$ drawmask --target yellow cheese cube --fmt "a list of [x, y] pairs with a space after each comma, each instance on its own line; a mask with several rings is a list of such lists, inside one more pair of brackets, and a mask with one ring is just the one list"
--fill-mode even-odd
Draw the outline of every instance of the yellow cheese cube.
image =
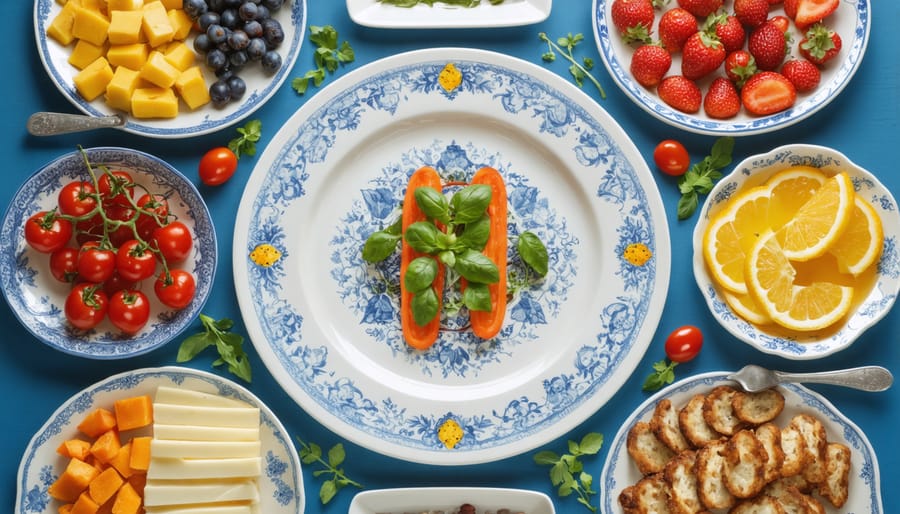
[[210, 101], [207, 85], [198, 66], [194, 66], [185, 70], [180, 74], [175, 83], [175, 89], [191, 110], [194, 110]]
[[132, 115], [138, 118], [173, 118], [177, 116], [178, 112], [178, 101], [174, 91], [170, 88], [150, 87], [152, 88], [139, 88], [135, 90], [132, 96]]
[[79, 3], [82, 7], [102, 14], [106, 14], [107, 12], [106, 0], [80, 0]]
[[75, 11], [78, 6], [77, 2], [71, 1], [64, 5], [62, 9], [54, 18], [48, 26], [47, 31], [47, 35], [54, 39], [64, 46], [69, 45], [75, 38], [72, 31], [75, 15]]
[[180, 11], [183, 7], [183, 0], [161, 0], [164, 7], [168, 10], [176, 9]]
[[113, 10], [110, 14], [110, 24], [108, 28], [108, 39], [111, 45], [120, 45], [137, 43], [140, 41], [143, 21], [143, 12], [139, 10]]
[[107, 33], [109, 26], [109, 21], [107, 17], [98, 11], [82, 6], [75, 8], [75, 12], [72, 29], [72, 34], [75, 38], [86, 40], [98, 46], [103, 44], [107, 38]]
[[166, 49], [164, 55], [167, 61], [180, 71], [183, 71], [192, 66], [195, 61], [195, 54], [185, 43], [179, 42], [171, 43]]
[[77, 41], [72, 52], [69, 57], [68, 62], [78, 69], [83, 69], [100, 57], [105, 55], [108, 46], [105, 43], [99, 46], [82, 39]]
[[124, 66], [136, 70], [141, 69], [147, 61], [149, 54], [149, 46], [144, 43], [137, 43], [128, 45], [111, 45], [107, 53], [107, 58], [112, 66]]
[[184, 41], [189, 35], [193, 26], [193, 21], [187, 13], [180, 9], [171, 9], [167, 11], [167, 16], [174, 31], [173, 40]]
[[106, 91], [106, 102], [110, 107], [128, 112], [131, 112], [131, 101], [133, 93], [140, 83], [139, 72], [120, 65], [115, 71], [112, 79], [107, 86]]
[[141, 10], [144, 4], [143, 0], [107, 0], [107, 7], [110, 12], [117, 10], [129, 11], [130, 10]]
[[171, 87], [174, 83], [180, 71], [167, 61], [164, 55], [158, 51], [152, 51], [149, 56], [146, 63], [141, 67], [140, 72], [141, 77], [157, 86], [165, 88]]
[[175, 33], [174, 29], [169, 21], [168, 15], [164, 6], [159, 0], [155, 0], [143, 6], [143, 32], [146, 37], [149, 44], [154, 48], [172, 40]]
[[86, 100], [90, 102], [105, 92], [106, 88], [113, 76], [113, 71], [108, 61], [101, 56], [74, 76], [73, 81], [78, 92]]

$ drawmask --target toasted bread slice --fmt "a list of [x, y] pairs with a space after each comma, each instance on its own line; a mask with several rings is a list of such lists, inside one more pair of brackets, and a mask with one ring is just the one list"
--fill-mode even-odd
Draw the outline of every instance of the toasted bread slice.
[[725, 484], [728, 489], [735, 497], [744, 499], [756, 496], [766, 484], [764, 479], [766, 464], [768, 457], [765, 449], [754, 433], [748, 429], [744, 429], [735, 434], [725, 445]]
[[658, 438], [675, 453], [681, 452], [691, 448], [690, 444], [681, 431], [678, 419], [678, 414], [672, 403], [669, 399], [662, 399], [656, 405], [653, 416], [650, 421], [651, 428]]
[[743, 501], [730, 510], [728, 514], [786, 514], [785, 510], [776, 499], [766, 495], [761, 495], [754, 498]]
[[668, 462], [664, 471], [664, 477], [670, 488], [669, 507], [670, 511], [677, 514], [695, 514], [703, 509], [698, 495], [697, 478], [695, 471], [696, 453], [690, 449], [678, 454]]
[[627, 487], [620, 493], [618, 500], [626, 514], [669, 514], [668, 502], [670, 493], [670, 489], [661, 473], [644, 476], [635, 485]]
[[729, 386], [717, 386], [705, 397], [703, 408], [703, 415], [708, 425], [721, 434], [728, 436], [734, 435], [739, 430], [743, 428], [744, 422], [737, 417], [734, 410], [732, 402], [738, 391]]
[[783, 410], [785, 402], [784, 395], [778, 390], [773, 388], [753, 393], [739, 391], [733, 396], [732, 404], [735, 414], [740, 420], [750, 425], [757, 426], [774, 420]]
[[712, 428], [706, 421], [703, 414], [703, 408], [705, 401], [705, 396], [701, 394], [696, 394], [685, 404], [679, 412], [679, 426], [686, 439], [695, 447], [699, 448], [714, 440], [721, 439], [723, 436]]
[[778, 426], [771, 422], [767, 422], [757, 427], [755, 431], [757, 438], [762, 444], [767, 454], [767, 460], [764, 475], [764, 480], [767, 484], [781, 477], [781, 470], [784, 460], [784, 453], [781, 444], [781, 430]]
[[789, 477], [799, 475], [802, 471], [808, 460], [807, 452], [805, 449], [805, 443], [803, 435], [797, 427], [791, 423], [781, 429], [781, 443], [784, 456], [781, 472], [782, 477]]
[[654, 433], [647, 422], [639, 421], [629, 431], [626, 443], [628, 452], [642, 474], [647, 475], [663, 471], [667, 462], [675, 455]]
[[849, 448], [843, 444], [831, 442], [827, 444], [826, 448], [825, 471], [825, 478], [819, 485], [819, 493], [831, 503], [835, 508], [841, 508], [847, 500], [849, 489], [849, 476], [851, 464], [851, 452]]
[[810, 509], [807, 499], [808, 495], [802, 493], [793, 486], [788, 486], [775, 489], [771, 491], [767, 488], [765, 493], [778, 501], [787, 514], [813, 514]]
[[798, 414], [792, 418], [790, 424], [796, 427], [803, 437], [807, 461], [803, 471], [804, 478], [813, 483], [818, 484], [824, 481], [826, 476], [825, 461], [826, 456], [825, 452], [828, 441], [824, 427], [820, 421], [811, 415], [805, 414]]
[[725, 440], [717, 440], [711, 442], [697, 451], [697, 457], [696, 468], [698, 480], [698, 494], [702, 504], [709, 509], [721, 509], [728, 508], [734, 505], [735, 499], [724, 483], [725, 463]]

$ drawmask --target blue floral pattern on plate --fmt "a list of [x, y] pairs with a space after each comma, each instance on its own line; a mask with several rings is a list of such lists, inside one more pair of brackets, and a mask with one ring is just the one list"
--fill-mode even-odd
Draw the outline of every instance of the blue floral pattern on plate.
[[[801, 385], [795, 384], [786, 384], [778, 387], [785, 398], [785, 406], [782, 414], [773, 421], [780, 427], [785, 426], [793, 415], [804, 413], [815, 416], [825, 427], [828, 441], [844, 443], [852, 451], [848, 501], [839, 512], [861, 512], [881, 514], [883, 509], [880, 491], [880, 477], [875, 452], [863, 431], [821, 395]], [[623, 423], [615, 438], [610, 442], [609, 449], [600, 477], [601, 512], [608, 514], [619, 514], [623, 512], [618, 500], [619, 493], [626, 487], [637, 482], [642, 476], [629, 457], [626, 445], [628, 431], [638, 421], [649, 421], [659, 400], [669, 399], [677, 410], [694, 395], [707, 393], [716, 387], [725, 385], [737, 387], [736, 383], [726, 379], [726, 372], [711, 372], [684, 379], [656, 393], [639, 406]]]
[[[447, 464], [471, 463], [523, 452], [582, 420], [602, 405], [632, 372], [654, 332], [668, 284], [669, 246], [664, 212], [647, 165], [615, 122], [583, 94], [553, 74], [522, 61], [487, 52], [462, 49], [439, 49], [398, 55], [372, 64], [324, 89], [289, 120], [269, 146], [250, 179], [238, 213], [234, 251], [236, 290], [250, 337], [272, 373], [298, 403], [330, 428], [368, 448], [409, 460]], [[423, 165], [433, 165], [445, 180], [465, 180], [482, 165], [497, 167], [508, 183], [511, 242], [523, 230], [534, 230], [548, 246], [552, 270], [542, 281], [525, 280], [514, 252], [510, 253], [510, 283], [515, 285], [503, 331], [491, 341], [477, 341], [465, 329], [465, 315], [446, 314], [438, 342], [426, 352], [412, 350], [401, 340], [397, 308], [397, 256], [377, 265], [366, 265], [359, 255], [366, 236], [394, 221], [409, 173]], [[449, 419], [459, 423], [466, 435], [451, 451], [441, 443], [436, 430]], [[654, 257], [642, 267], [624, 260], [624, 247], [635, 242], [646, 244]], [[262, 244], [281, 251], [281, 258], [270, 267], [258, 266], [248, 256]], [[437, 82], [438, 73], [451, 61], [463, 76], [459, 86], [448, 91]]]
[[[750, 157], [738, 164], [730, 174], [722, 178], [711, 191], [703, 207], [693, 235], [693, 267], [695, 279], [714, 317], [727, 330], [739, 339], [764, 352], [798, 360], [821, 358], [849, 347], [867, 329], [884, 317], [891, 309], [900, 291], [900, 259], [896, 244], [900, 237], [900, 215], [896, 201], [888, 189], [878, 181], [876, 177], [833, 149], [819, 146], [794, 144], [778, 147], [767, 153]], [[702, 250], [703, 234], [709, 221], [721, 206], [748, 182], [760, 183], [780, 170], [799, 165], [813, 166], [834, 173], [843, 170], [849, 173], [857, 194], [871, 203], [879, 215], [884, 233], [884, 248], [876, 270], [876, 283], [866, 298], [838, 330], [831, 330], [824, 338], [815, 332], [806, 335], [800, 334], [789, 337], [760, 329], [734, 313], [725, 301], [706, 268]]]
[[139, 369], [112, 376], [81, 391], [65, 402], [34, 435], [26, 448], [20, 464], [17, 479], [18, 492], [14, 513], [19, 514], [55, 514], [60, 503], [49, 496], [48, 488], [65, 469], [66, 461], [55, 450], [63, 441], [78, 436], [77, 426], [87, 413], [98, 407], [111, 408], [116, 399], [145, 394], [153, 396], [159, 386], [177, 387], [216, 394], [246, 402], [260, 408], [260, 435], [264, 458], [263, 473], [259, 480], [261, 512], [277, 514], [303, 514], [305, 501], [300, 460], [291, 437], [273, 413], [256, 397], [245, 388], [231, 381], [209, 373], [180, 367], [164, 367]]
[[165, 307], [150, 294], [151, 318], [143, 330], [132, 336], [127, 336], [113, 326], [108, 320], [89, 331], [78, 330], [68, 324], [63, 311], [66, 296], [71, 286], [55, 280], [49, 272], [48, 256], [34, 251], [25, 242], [22, 228], [29, 217], [38, 212], [56, 207], [58, 191], [69, 181], [91, 179], [80, 151], [64, 155], [42, 167], [20, 187], [7, 209], [0, 232], [0, 284], [11, 308], [21, 323], [39, 340], [64, 352], [97, 359], [118, 359], [146, 353], [170, 341], [195, 320], [208, 297], [214, 278], [217, 262], [215, 230], [208, 209], [196, 188], [175, 168], [154, 156], [131, 149], [111, 147], [99, 147], [84, 150], [92, 165], [104, 164], [111, 168], [129, 171], [136, 182], [154, 193], [166, 196], [171, 214], [175, 215], [193, 231], [195, 247], [187, 260], [176, 267], [193, 272], [196, 284], [196, 297], [186, 308], [176, 311]]

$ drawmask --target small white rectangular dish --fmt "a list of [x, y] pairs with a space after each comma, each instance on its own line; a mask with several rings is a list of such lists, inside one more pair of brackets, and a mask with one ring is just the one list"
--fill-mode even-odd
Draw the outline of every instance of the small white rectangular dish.
[[493, 5], [487, 0], [482, 0], [477, 7], [458, 7], [437, 2], [432, 6], [422, 4], [411, 7], [399, 7], [383, 3], [378, 0], [347, 0], [347, 7], [351, 20], [360, 25], [378, 28], [457, 28], [508, 27], [535, 24], [545, 20], [551, 12], [552, 0], [504, 0], [501, 4]]
[[463, 504], [468, 503], [474, 506], [477, 513], [488, 511], [495, 512], [501, 509], [507, 509], [513, 513], [522, 512], [528, 514], [555, 514], [553, 503], [548, 496], [540, 492], [517, 489], [465, 487], [422, 487], [420, 488], [402, 488], [365, 491], [356, 494], [349, 507], [348, 514], [370, 514], [443, 511], [449, 513], [454, 512]]

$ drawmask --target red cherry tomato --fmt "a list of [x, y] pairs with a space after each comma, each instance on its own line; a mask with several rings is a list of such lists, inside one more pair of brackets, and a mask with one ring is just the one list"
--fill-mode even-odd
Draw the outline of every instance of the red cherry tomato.
[[49, 265], [51, 273], [58, 281], [68, 283], [74, 282], [78, 275], [77, 264], [79, 249], [71, 247], [65, 247], [55, 251], [50, 254]]
[[24, 229], [26, 242], [35, 250], [42, 253], [50, 253], [64, 247], [72, 236], [73, 229], [71, 223], [67, 220], [59, 218], [55, 212], [42, 211], [33, 215], [26, 221]]
[[[134, 239], [135, 235], [134, 230], [132, 226], [137, 218], [137, 211], [129, 206], [115, 204], [104, 206], [107, 219], [112, 222], [124, 222], [122, 223], [108, 223], [107, 229], [110, 242], [114, 247], [118, 247], [128, 240]], [[102, 225], [99, 229], [102, 235]]]
[[122, 331], [128, 334], [134, 334], [140, 331], [146, 324], [149, 319], [150, 311], [150, 304], [145, 294], [140, 291], [124, 289], [116, 292], [109, 298], [108, 311], [108, 315], [111, 323]]
[[101, 248], [98, 242], [91, 241], [82, 245], [80, 249], [77, 261], [77, 266], [78, 274], [80, 278], [89, 282], [101, 283], [107, 280], [112, 276], [116, 269], [116, 254], [113, 250], [106, 248]]
[[679, 176], [684, 174], [690, 166], [690, 157], [686, 149], [680, 142], [673, 140], [662, 140], [656, 147], [653, 154], [654, 161], [656, 165], [663, 173], [674, 176]]
[[178, 263], [183, 261], [189, 256], [193, 246], [193, 238], [191, 232], [185, 224], [179, 221], [173, 221], [166, 225], [156, 229], [153, 236], [156, 246], [162, 254], [168, 264]]
[[134, 189], [134, 182], [129, 172], [118, 170], [107, 173], [103, 173], [98, 179], [98, 189], [103, 199], [104, 205], [117, 205], [125, 207], [130, 207]]
[[219, 185], [229, 180], [235, 172], [238, 164], [238, 160], [235, 154], [227, 147], [219, 147], [209, 150], [201, 159], [199, 165], [199, 175], [203, 183], [210, 186], [214, 186]]
[[74, 287], [67, 297], [64, 308], [65, 315], [70, 324], [79, 329], [88, 330], [98, 325], [106, 316], [108, 301], [107, 296], [99, 284], [85, 282]]
[[136, 226], [139, 236], [146, 241], [151, 241], [155, 229], [168, 223], [169, 208], [167, 200], [164, 195], [147, 193], [141, 196], [136, 202], [140, 213], [136, 222]]
[[118, 291], [126, 289], [135, 289], [135, 282], [124, 279], [117, 271], [112, 276], [103, 283], [103, 289], [107, 296], [111, 296]]
[[696, 357], [702, 348], [703, 340], [702, 332], [697, 327], [690, 325], [685, 325], [674, 330], [667, 338], [665, 344], [665, 351], [668, 357], [671, 361], [680, 363], [689, 361]]
[[154, 290], [157, 296], [162, 303], [170, 307], [177, 309], [181, 309], [188, 306], [194, 298], [196, 290], [196, 285], [193, 275], [186, 271], [179, 269], [171, 269], [168, 274], [161, 273], [154, 285]]
[[135, 239], [131, 239], [122, 244], [118, 249], [116, 253], [116, 270], [123, 280], [137, 282], [150, 277], [154, 274], [157, 262], [154, 254], [145, 244]]
[[83, 216], [93, 211], [97, 205], [94, 186], [91, 182], [83, 181], [74, 181], [65, 185], [59, 192], [58, 199], [59, 209], [61, 213], [72, 216]]

